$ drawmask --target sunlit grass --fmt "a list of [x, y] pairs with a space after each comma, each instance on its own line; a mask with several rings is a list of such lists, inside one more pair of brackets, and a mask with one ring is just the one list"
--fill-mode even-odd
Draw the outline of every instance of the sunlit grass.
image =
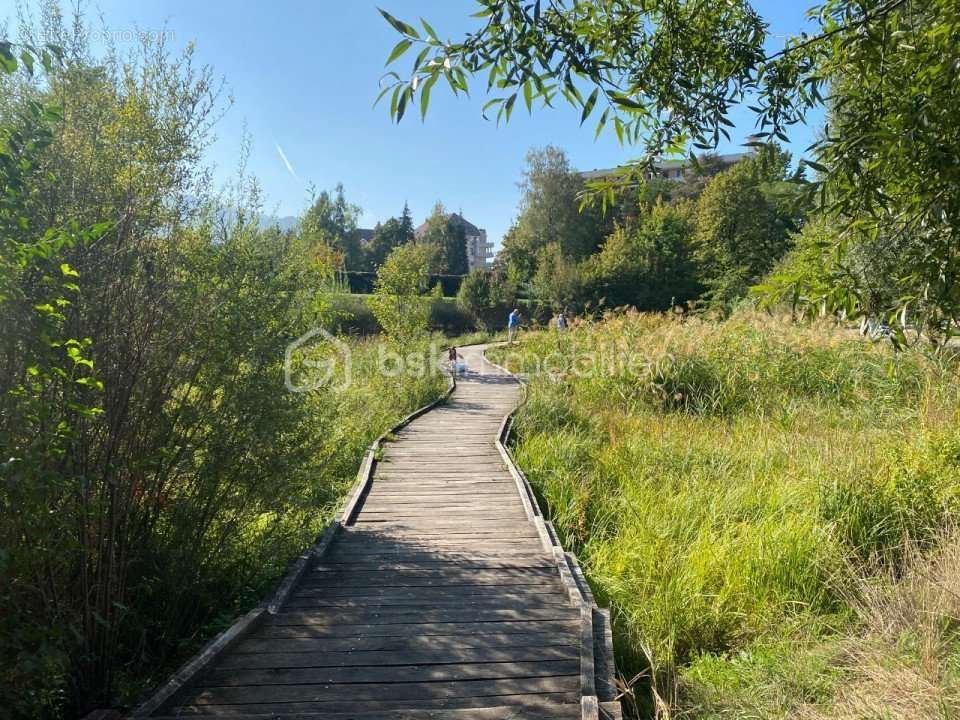
[[[955, 513], [960, 495], [960, 437], [956, 430], [958, 402], [953, 372], [915, 353], [896, 355], [886, 346], [872, 345], [841, 329], [796, 326], [773, 318], [742, 314], [724, 323], [686, 322], [655, 316], [619, 316], [580, 325], [561, 337], [549, 332], [529, 333], [518, 347], [497, 352], [513, 369], [534, 372], [550, 354], [549, 371], [532, 376], [528, 402], [518, 415], [516, 453], [568, 548], [576, 551], [599, 598], [613, 608], [618, 667], [628, 678], [657, 666], [659, 691], [672, 697], [673, 711], [722, 712], [723, 716], [786, 716], [802, 705], [822, 701], [842, 674], [832, 663], [831, 643], [858, 623], [850, 596], [861, 577], [904, 565], [904, 539], [925, 548]], [[642, 711], [650, 711], [648, 678], [636, 685]], [[642, 359], [631, 366], [608, 359], [618, 353]], [[583, 359], [600, 350], [608, 357], [593, 364]]]

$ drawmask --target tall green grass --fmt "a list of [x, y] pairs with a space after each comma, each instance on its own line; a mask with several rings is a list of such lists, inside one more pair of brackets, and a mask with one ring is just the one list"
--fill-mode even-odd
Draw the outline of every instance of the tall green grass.
[[816, 701], [831, 689], [830, 639], [855, 624], [849, 589], [864, 575], [897, 571], [906, 538], [922, 546], [953, 518], [960, 503], [960, 433], [957, 429], [958, 394], [951, 368], [936, 365], [919, 354], [898, 354], [834, 328], [794, 326], [770, 317], [740, 314], [723, 323], [637, 315], [615, 316], [598, 323], [582, 323], [564, 335], [546, 332], [528, 334], [519, 346], [499, 353], [512, 369], [531, 373], [528, 402], [518, 414], [515, 451], [567, 547], [577, 552], [597, 596], [612, 607], [619, 669], [627, 678], [642, 674], [635, 687], [638, 714], [654, 713], [653, 690], [667, 697], [667, 707], [701, 716], [784, 716], [801, 703]]

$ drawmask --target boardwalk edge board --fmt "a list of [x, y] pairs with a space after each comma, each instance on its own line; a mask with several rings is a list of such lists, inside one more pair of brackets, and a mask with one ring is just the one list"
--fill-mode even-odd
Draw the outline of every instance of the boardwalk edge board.
[[581, 607], [581, 720], [598, 720], [602, 717], [619, 718], [621, 711], [616, 699], [615, 670], [609, 611], [598, 607], [574, 554], [564, 551], [552, 523], [545, 521], [531, 484], [516, 462], [508, 446], [515, 413], [527, 402], [528, 388], [525, 379], [489, 359], [484, 350], [484, 360], [492, 366], [513, 377], [523, 389], [523, 399], [502, 421], [496, 444], [510, 473], [517, 483], [524, 508], [537, 529], [545, 549], [553, 554], [562, 583], [567, 587], [572, 601]]
[[205, 645], [198, 653], [179, 668], [175, 674], [128, 714], [128, 718], [142, 718], [150, 716], [171, 700], [179, 691], [192, 683], [202, 672], [259, 623], [265, 614], [275, 615], [289, 598], [293, 590], [299, 583], [312, 561], [322, 556], [338, 533], [353, 521], [358, 506], [369, 488], [377, 462], [377, 456], [383, 441], [418, 417], [446, 401], [457, 387], [454, 374], [449, 374], [447, 390], [432, 402], [414, 411], [376, 438], [367, 449], [348, 499], [339, 513], [321, 532], [313, 546], [296, 558], [282, 578], [277, 590], [271, 599], [260, 603]]

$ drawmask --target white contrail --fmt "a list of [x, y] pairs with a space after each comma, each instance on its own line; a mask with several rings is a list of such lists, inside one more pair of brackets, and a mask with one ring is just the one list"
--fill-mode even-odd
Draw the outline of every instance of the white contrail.
[[276, 144], [275, 146], [278, 153], [285, 166], [288, 171], [295, 179], [300, 180], [294, 169], [280, 145]]

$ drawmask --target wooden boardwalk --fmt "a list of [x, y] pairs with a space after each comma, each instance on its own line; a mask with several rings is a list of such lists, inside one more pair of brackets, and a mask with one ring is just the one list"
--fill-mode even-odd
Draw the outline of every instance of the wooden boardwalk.
[[415, 419], [382, 443], [379, 457], [370, 456], [344, 516], [282, 588], [279, 599], [230, 631], [159, 697], [134, 714], [157, 717], [300, 718], [411, 720], [503, 720], [620, 717], [619, 705], [613, 701], [613, 670], [608, 617], [596, 608], [574, 560], [558, 546], [529, 489], [499, 442], [507, 416], [520, 400], [522, 390], [516, 380], [483, 360], [481, 347], [463, 348], [471, 372], [459, 378], [451, 398]]

